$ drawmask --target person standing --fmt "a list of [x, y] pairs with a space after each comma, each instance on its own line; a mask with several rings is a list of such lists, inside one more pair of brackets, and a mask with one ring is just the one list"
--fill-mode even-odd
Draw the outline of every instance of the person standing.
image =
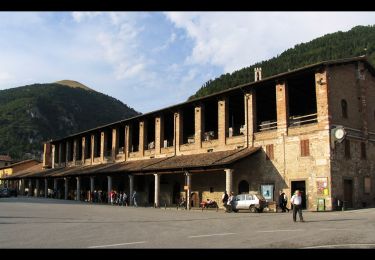
[[296, 222], [296, 215], [298, 211], [300, 222], [304, 222], [302, 214], [302, 201], [301, 192], [298, 190], [297, 189], [291, 199], [291, 203], [293, 206], [293, 221]]
[[135, 190], [132, 196], [132, 198], [134, 205], [133, 203], [134, 207], [137, 207], [137, 194]]
[[222, 196], [222, 199], [223, 205], [227, 212], [227, 204], [229, 196], [228, 195], [226, 190]]

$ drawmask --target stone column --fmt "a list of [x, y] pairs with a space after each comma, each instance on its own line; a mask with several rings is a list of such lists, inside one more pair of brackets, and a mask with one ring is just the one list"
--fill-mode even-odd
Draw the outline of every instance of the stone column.
[[55, 168], [56, 158], [56, 146], [54, 145], [52, 145], [52, 168]]
[[25, 179], [21, 179], [21, 195], [24, 196], [25, 194]]
[[95, 155], [95, 151], [97, 143], [95, 139], [95, 135], [93, 133], [91, 136], [91, 149], [90, 154], [91, 160], [91, 164], [93, 164]]
[[39, 195], [39, 179], [36, 179], [36, 185], [34, 195], [36, 197], [40, 196]]
[[69, 157], [71, 148], [70, 141], [67, 140], [66, 142], [66, 146], [65, 161], [67, 167], [67, 163], [69, 162]]
[[48, 168], [52, 166], [51, 155], [51, 144], [49, 143], [44, 143], [43, 161], [43, 168]]
[[179, 112], [174, 113], [174, 127], [175, 131], [174, 136], [174, 143], [176, 154], [178, 155], [180, 151], [180, 146], [183, 142], [183, 115], [181, 110], [177, 111]]
[[224, 97], [224, 99], [218, 101], [218, 134], [219, 144], [221, 145], [225, 145], [226, 143], [226, 138], [228, 135], [229, 119], [229, 115], [228, 111], [229, 111], [228, 99]]
[[108, 189], [107, 193], [108, 201], [109, 205], [111, 202], [111, 198], [110, 194], [112, 190], [112, 178], [111, 176], [107, 176], [108, 184]]
[[29, 179], [28, 182], [29, 189], [28, 193], [28, 197], [32, 196], [33, 195], [33, 191], [32, 187], [33, 189], [32, 183], [32, 179]]
[[81, 151], [82, 159], [81, 157], [82, 163], [82, 165], [85, 165], [86, 151], [86, 137], [82, 137], [81, 142]]
[[202, 138], [204, 131], [205, 133], [204, 124], [204, 105], [202, 104], [200, 105], [195, 107], [195, 146], [198, 150], [199, 149], [202, 147]]
[[155, 118], [155, 155], [159, 155], [161, 152], [161, 148], [163, 147], [164, 141], [164, 119], [163, 115], [161, 115]]
[[132, 206], [133, 204], [132, 196], [134, 191], [134, 177], [133, 175], [129, 175], [129, 197], [128, 195], [129, 199], [129, 205]]
[[226, 169], [224, 170], [226, 174], [226, 190], [229, 196], [230, 194], [233, 190], [233, 169]]
[[114, 161], [116, 160], [116, 156], [118, 152], [119, 146], [119, 132], [117, 128], [113, 128], [115, 129], [112, 129], [112, 142], [111, 153], [112, 161]]
[[328, 96], [328, 83], [327, 72], [325, 69], [324, 71], [318, 72], [315, 75], [316, 93], [317, 111], [317, 115], [318, 127], [322, 129], [329, 129], [329, 125]]
[[54, 192], [57, 192], [58, 186], [57, 180], [58, 181], [56, 178], [52, 181], [54, 181]]
[[101, 132], [100, 147], [100, 161], [103, 162], [104, 162], [104, 158], [106, 149], [106, 144], [107, 134], [103, 131]]
[[187, 205], [187, 209], [191, 210], [191, 203], [190, 198], [191, 200], [190, 196], [191, 192], [191, 173], [187, 172], [185, 172], [186, 180], [186, 184], [188, 187], [186, 199]]
[[76, 200], [79, 201], [80, 201], [80, 194], [81, 190], [80, 185], [80, 177], [76, 177], [76, 186], [77, 184], [76, 189]]
[[76, 161], [78, 161], [82, 158], [77, 158], [78, 154], [78, 143], [77, 139], [74, 139], [73, 144], [73, 165], [76, 165]]
[[256, 119], [256, 96], [254, 91], [250, 91], [244, 95], [245, 109], [245, 141], [247, 145], [247, 147], [253, 147], [254, 138], [254, 134], [257, 130]]
[[125, 125], [125, 142], [124, 147], [125, 161], [127, 160], [129, 155], [130, 149], [132, 145], [132, 134], [131, 132], [132, 130], [129, 125]]
[[154, 174], [155, 178], [154, 183], [155, 181], [154, 194], [154, 207], [160, 207], [159, 197], [160, 195], [160, 174]]
[[280, 134], [285, 134], [287, 133], [288, 125], [289, 111], [288, 92], [288, 88], [286, 82], [281, 82], [276, 85], [276, 97], [277, 117], [277, 132]]
[[145, 143], [147, 143], [146, 130], [146, 121], [143, 121], [139, 122], [139, 152], [140, 156], [144, 157], [144, 151]]
[[62, 150], [63, 144], [61, 141], [58, 145], [58, 159], [59, 167], [61, 167], [62, 161], [63, 157], [62, 159]]
[[94, 192], [94, 186], [95, 188], [94, 184], [94, 180], [95, 182], [94, 176], [90, 176], [90, 191], [93, 192]]
[[46, 199], [48, 196], [48, 180], [46, 177], [44, 180], [44, 194]]
[[64, 199], [67, 200], [68, 200], [68, 185], [69, 179], [68, 178], [64, 178], [65, 184], [65, 190]]

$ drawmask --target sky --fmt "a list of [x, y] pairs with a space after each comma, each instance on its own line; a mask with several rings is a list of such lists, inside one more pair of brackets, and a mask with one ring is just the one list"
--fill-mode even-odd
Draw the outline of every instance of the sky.
[[375, 25], [375, 12], [0, 12], [0, 90], [37, 83], [49, 83], [66, 79], [77, 81], [95, 90], [113, 97], [142, 113], [146, 113], [186, 101], [188, 97], [194, 94], [204, 83], [225, 73], [230, 73], [258, 62], [269, 59], [296, 45], [336, 31], [347, 31], [358, 25]]

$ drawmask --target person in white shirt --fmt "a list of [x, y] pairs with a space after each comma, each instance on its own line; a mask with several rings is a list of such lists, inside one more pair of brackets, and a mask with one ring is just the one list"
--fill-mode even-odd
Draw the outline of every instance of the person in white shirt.
[[296, 217], [297, 211], [298, 211], [300, 222], [304, 222], [302, 214], [302, 201], [301, 192], [298, 190], [297, 189], [291, 199], [291, 202], [293, 206], [293, 221], [296, 222]]

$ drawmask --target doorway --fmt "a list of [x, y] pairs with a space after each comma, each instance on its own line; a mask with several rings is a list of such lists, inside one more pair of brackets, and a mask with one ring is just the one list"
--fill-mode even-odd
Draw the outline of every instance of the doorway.
[[149, 205], [154, 206], [155, 190], [155, 182], [153, 181], [149, 183], [148, 196], [148, 201]]
[[180, 200], [180, 196], [181, 186], [179, 182], [175, 182], [174, 186], [173, 187], [173, 204], [178, 204]]
[[346, 179], [348, 180], [344, 180], [344, 199], [347, 208], [352, 208], [353, 206], [353, 180], [352, 180]]
[[238, 194], [249, 194], [249, 184], [246, 180], [242, 180], [242, 182], [241, 180], [238, 186]]
[[298, 190], [301, 192], [302, 202], [302, 209], [306, 209], [306, 186], [305, 181], [292, 181], [291, 184], [291, 197], [297, 189]]

